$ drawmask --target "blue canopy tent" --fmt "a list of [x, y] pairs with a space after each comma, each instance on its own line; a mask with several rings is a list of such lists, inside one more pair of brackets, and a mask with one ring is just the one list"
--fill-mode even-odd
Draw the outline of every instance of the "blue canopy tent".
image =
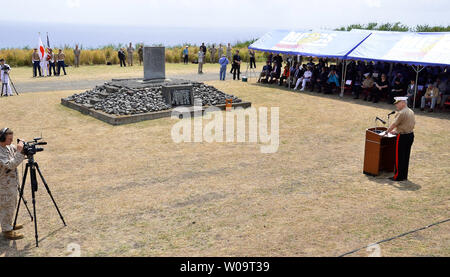
[[[348, 63], [352, 60], [375, 61], [379, 61], [395, 63], [403, 63], [411, 65], [416, 72], [416, 85], [417, 83], [418, 75], [424, 66], [446, 66], [450, 65], [450, 32], [423, 33], [403, 32], [392, 32], [361, 30], [353, 30], [349, 32], [341, 31], [327, 31], [323, 30], [315, 31], [296, 31], [276, 30], [267, 33], [248, 47], [250, 49], [261, 51], [292, 55], [299, 55], [319, 57], [337, 58], [344, 60], [342, 73], [341, 96], [343, 96], [344, 84], [346, 76], [346, 71]], [[416, 86], [414, 100], [414, 107], [417, 93], [417, 84]]]
[[348, 54], [371, 34], [336, 31], [297, 31], [275, 30], [267, 33], [255, 42], [249, 46], [249, 49], [260, 51], [269, 52], [292, 55], [337, 58], [342, 59]]
[[369, 37], [350, 53], [345, 58], [350, 59], [369, 61], [379, 61], [401, 63], [408, 64], [412, 66], [416, 72], [416, 83], [413, 108], [415, 106], [417, 91], [417, 82], [419, 72], [426, 66], [446, 66], [450, 65], [450, 33], [446, 32], [438, 33], [385, 32], [373, 32]]
[[[259, 51], [277, 53], [291, 55], [297, 55], [319, 57], [336, 58], [344, 60], [343, 65], [343, 73], [342, 80], [345, 80], [345, 75], [347, 63], [345, 58], [366, 39], [371, 36], [371, 33], [353, 32], [331, 31], [322, 30], [316, 31], [297, 31], [275, 30], [267, 33], [247, 48]], [[341, 89], [341, 96], [343, 92], [343, 83]]]

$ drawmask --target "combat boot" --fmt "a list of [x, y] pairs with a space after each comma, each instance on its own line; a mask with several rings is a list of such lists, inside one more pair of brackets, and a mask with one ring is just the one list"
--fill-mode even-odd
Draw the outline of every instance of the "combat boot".
[[23, 238], [24, 236], [21, 234], [15, 231], [6, 231], [8, 232], [3, 232], [3, 236], [7, 239], [12, 240], [18, 240]]
[[21, 224], [16, 224], [15, 228], [12, 230], [18, 230], [23, 229], [23, 225]]

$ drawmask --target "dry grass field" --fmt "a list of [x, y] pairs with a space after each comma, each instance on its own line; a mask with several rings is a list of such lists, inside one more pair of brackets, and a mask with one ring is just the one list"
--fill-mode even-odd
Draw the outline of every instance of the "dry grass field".
[[[395, 183], [388, 180], [389, 174], [373, 178], [362, 174], [365, 129], [372, 126], [375, 116], [384, 116], [395, 107], [380, 103], [374, 104], [315, 93], [297, 93], [282, 89], [247, 82], [207, 82], [226, 92], [252, 102], [254, 107], [280, 107], [280, 145], [277, 153], [262, 154], [258, 143], [173, 143], [170, 133], [175, 120], [168, 118], [115, 127], [60, 105], [60, 99], [77, 91], [33, 93], [0, 99], [0, 126], [10, 126], [17, 136], [27, 139], [42, 135], [48, 143], [43, 152], [37, 154], [36, 158], [68, 225], [64, 228], [43, 186], [39, 188], [37, 199], [40, 248], [34, 248], [34, 230], [25, 210], [21, 210], [20, 221], [25, 223], [25, 239], [13, 243], [0, 238], [0, 256], [66, 256], [69, 243], [80, 244], [82, 256], [337, 256], [352, 250], [450, 217], [450, 113], [416, 113], [416, 135], [411, 157], [409, 181]], [[382, 256], [450, 256], [450, 223], [445, 223], [381, 244]], [[350, 256], [368, 256], [368, 252], [364, 249]], [[30, 188], [27, 183], [26, 199], [31, 203]]]

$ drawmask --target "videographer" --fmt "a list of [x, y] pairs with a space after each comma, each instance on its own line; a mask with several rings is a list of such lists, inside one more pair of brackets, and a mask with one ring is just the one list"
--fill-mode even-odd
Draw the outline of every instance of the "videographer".
[[1, 91], [4, 95], [8, 96], [12, 96], [13, 95], [10, 83], [9, 74], [11, 70], [11, 67], [7, 64], [6, 64], [4, 59], [0, 59], [0, 72], [1, 70], [0, 77], [2, 85]]
[[17, 146], [12, 145], [13, 137], [13, 131], [7, 127], [0, 130], [0, 222], [3, 236], [7, 239], [12, 240], [17, 240], [23, 238], [23, 235], [15, 231], [23, 228], [23, 225], [17, 224], [13, 231], [12, 223], [17, 203], [19, 179], [18, 178], [17, 167], [21, 164], [25, 157], [22, 153], [24, 145], [22, 141], [19, 142]]

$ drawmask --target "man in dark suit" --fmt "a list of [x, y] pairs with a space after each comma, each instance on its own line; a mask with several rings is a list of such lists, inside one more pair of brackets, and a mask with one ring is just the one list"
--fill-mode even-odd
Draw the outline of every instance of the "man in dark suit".
[[272, 72], [272, 67], [270, 62], [268, 61], [267, 61], [265, 66], [263, 68], [262, 72], [260, 74], [258, 81], [258, 83], [261, 82], [261, 78], [264, 77], [265, 77], [266, 83], [270, 75], [271, 70]]
[[236, 79], [236, 75], [237, 73], [237, 78], [239, 81], [240, 79], [240, 70], [241, 58], [239, 54], [239, 50], [236, 50], [236, 54], [233, 57], [232, 70], [233, 76], [233, 80], [235, 80]]
[[277, 62], [274, 62], [274, 65], [270, 74], [270, 78], [269, 83], [272, 83], [280, 78], [281, 72], [281, 68]]
[[122, 63], [124, 67], [126, 67], [125, 56], [126, 58], [124, 50], [121, 47], [121, 50], [120, 48], [118, 52], [118, 56], [120, 63], [121, 68], [122, 67]]
[[204, 59], [206, 59], [207, 48], [206, 47], [204, 43], [202, 43], [201, 47], [200, 45], [200, 49], [204, 54]]

